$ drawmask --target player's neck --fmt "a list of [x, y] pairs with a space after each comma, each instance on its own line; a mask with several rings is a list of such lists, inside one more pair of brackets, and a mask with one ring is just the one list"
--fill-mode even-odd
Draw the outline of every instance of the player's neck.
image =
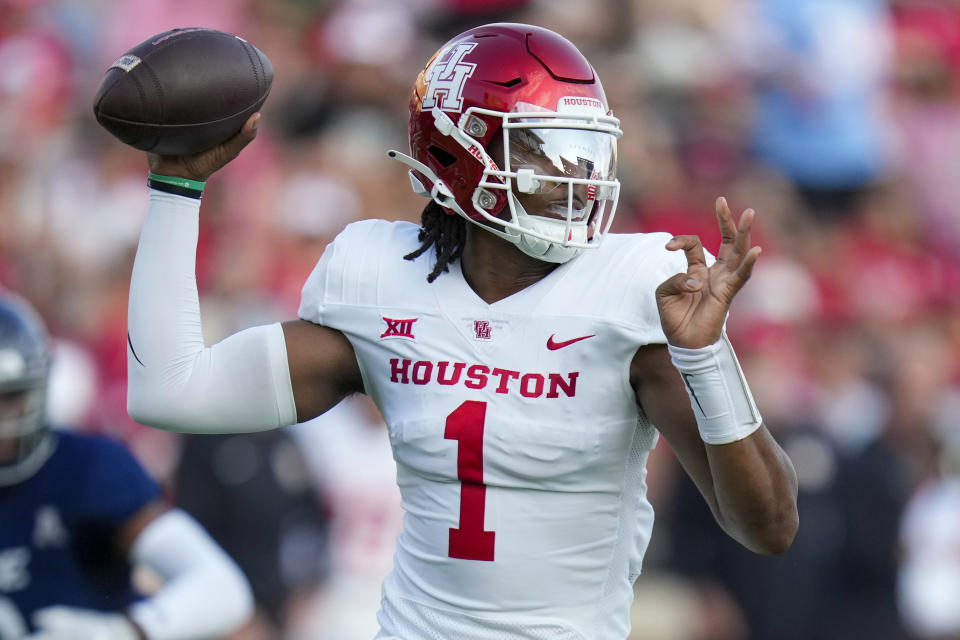
[[472, 225], [468, 225], [465, 246], [460, 258], [462, 271], [468, 284], [481, 299], [490, 304], [510, 296], [541, 280], [559, 265], [535, 259], [525, 254], [512, 244], [505, 240]]

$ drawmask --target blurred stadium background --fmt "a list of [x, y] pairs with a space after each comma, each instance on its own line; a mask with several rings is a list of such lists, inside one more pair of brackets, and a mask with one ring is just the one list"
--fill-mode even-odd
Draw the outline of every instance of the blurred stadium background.
[[440, 43], [468, 26], [498, 20], [531, 22], [555, 29], [574, 41], [595, 64], [626, 134], [620, 145], [623, 191], [616, 231], [658, 230], [701, 234], [708, 249], [719, 245], [711, 204], [722, 193], [735, 209], [758, 209], [756, 240], [766, 249], [752, 280], [736, 301], [729, 328], [766, 421], [793, 459], [799, 475], [801, 528], [791, 551], [777, 558], [755, 558], [726, 541], [663, 443], [651, 460], [649, 485], [659, 517], [635, 605], [635, 638], [661, 640], [960, 639], [960, 74], [960, 2], [953, 0], [86, 0], [0, 0], [0, 282], [39, 306], [59, 343], [51, 410], [55, 423], [125, 439], [177, 502], [196, 514], [245, 567], [257, 592], [261, 614], [238, 639], [348, 640], [372, 637], [380, 578], [388, 571], [400, 515], [386, 433], [374, 409], [357, 400], [308, 425], [255, 436], [181, 437], [137, 426], [125, 414], [125, 313], [131, 261], [145, 208], [145, 158], [108, 137], [92, 118], [92, 98], [103, 72], [123, 51], [151, 35], [176, 26], [207, 26], [241, 34], [271, 57], [277, 76], [257, 141], [210, 183], [204, 199], [198, 273], [208, 341], [246, 326], [293, 316], [301, 285], [326, 243], [347, 221], [369, 217], [416, 220], [424, 202], [410, 192], [404, 168], [384, 157], [386, 148], [406, 149], [406, 99], [415, 74]]

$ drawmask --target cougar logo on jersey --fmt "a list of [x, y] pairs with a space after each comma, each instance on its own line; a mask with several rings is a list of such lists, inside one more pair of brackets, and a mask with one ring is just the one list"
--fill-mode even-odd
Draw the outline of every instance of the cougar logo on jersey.
[[460, 43], [450, 49], [435, 61], [428, 72], [427, 87], [421, 103], [421, 109], [427, 111], [439, 106], [440, 110], [460, 112], [463, 105], [462, 94], [466, 80], [471, 77], [476, 68], [476, 64], [463, 62], [464, 57], [476, 47], [476, 43]]
[[525, 398], [537, 398], [544, 395], [548, 398], [560, 398], [561, 391], [565, 397], [575, 397], [579, 372], [542, 374], [538, 373], [524, 373], [519, 371], [500, 368], [492, 368], [486, 365], [444, 361], [436, 362], [423, 360], [414, 362], [408, 359], [390, 358], [391, 382], [401, 384], [426, 385], [432, 383], [449, 386], [461, 384], [470, 389], [483, 389], [492, 384], [496, 385], [495, 392], [501, 394], [519, 393]]
[[386, 324], [386, 330], [380, 336], [381, 339], [386, 338], [404, 338], [412, 340], [416, 338], [413, 334], [413, 324], [418, 320], [417, 318], [407, 319], [396, 319], [381, 317]]
[[492, 340], [492, 330], [490, 322], [482, 320], [474, 320], [474, 328], [475, 338], [479, 340]]

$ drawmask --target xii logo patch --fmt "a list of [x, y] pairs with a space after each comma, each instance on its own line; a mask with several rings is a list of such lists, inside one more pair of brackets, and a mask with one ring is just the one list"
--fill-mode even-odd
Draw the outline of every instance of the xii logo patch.
[[450, 49], [435, 61], [428, 72], [426, 92], [422, 99], [421, 108], [426, 112], [438, 106], [441, 110], [460, 112], [463, 106], [462, 94], [466, 80], [471, 77], [476, 68], [476, 64], [464, 62], [464, 57], [475, 47], [477, 43], [460, 43]]
[[405, 319], [396, 319], [381, 317], [386, 324], [386, 330], [380, 336], [380, 338], [398, 338], [415, 339], [413, 332], [413, 325], [419, 318]]

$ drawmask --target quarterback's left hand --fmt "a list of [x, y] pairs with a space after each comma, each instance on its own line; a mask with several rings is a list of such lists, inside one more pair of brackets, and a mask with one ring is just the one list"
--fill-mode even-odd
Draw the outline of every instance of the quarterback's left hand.
[[24, 640], [139, 640], [143, 637], [131, 621], [121, 614], [97, 612], [92, 610], [61, 606], [53, 606], [36, 611], [33, 620], [36, 631]]
[[725, 199], [721, 197], [716, 200], [716, 212], [722, 237], [722, 243], [715, 263], [708, 268], [700, 238], [694, 235], [675, 236], [665, 247], [669, 250], [684, 250], [689, 268], [665, 281], [655, 291], [662, 327], [669, 343], [678, 347], [699, 348], [711, 345], [719, 339], [730, 303], [749, 277], [762, 248], [750, 245], [750, 232], [754, 216], [753, 209], [747, 209], [740, 218], [739, 225], [735, 224]]

